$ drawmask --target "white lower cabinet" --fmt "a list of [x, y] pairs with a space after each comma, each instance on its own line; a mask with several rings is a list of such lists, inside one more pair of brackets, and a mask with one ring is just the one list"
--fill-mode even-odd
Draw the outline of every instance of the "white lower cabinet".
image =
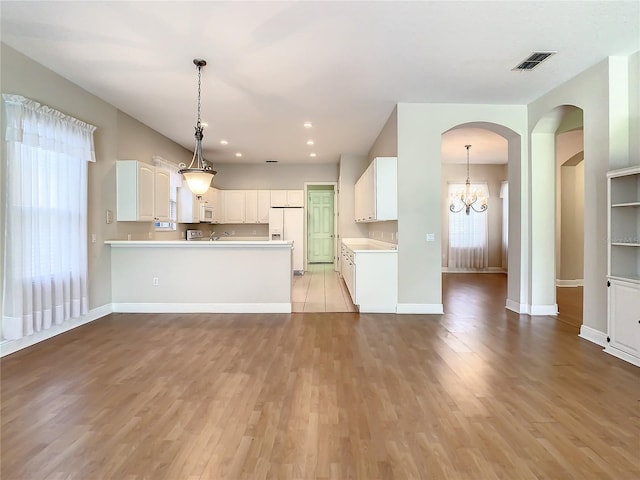
[[609, 289], [609, 309], [607, 345], [605, 350], [609, 353], [636, 365], [640, 366], [640, 283], [611, 279]]
[[369, 241], [365, 243], [364, 239], [358, 243], [343, 241], [341, 249], [341, 274], [350, 293], [353, 303], [359, 307], [359, 311], [363, 313], [395, 313], [397, 309], [397, 251], [394, 245], [381, 242]]

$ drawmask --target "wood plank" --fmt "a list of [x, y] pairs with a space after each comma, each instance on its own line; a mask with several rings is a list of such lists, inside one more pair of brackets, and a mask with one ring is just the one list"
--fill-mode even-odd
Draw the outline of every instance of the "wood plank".
[[246, 314], [113, 314], [2, 359], [1, 450], [0, 476], [3, 480], [26, 479], [292, 479], [301, 478], [342, 479], [407, 478], [451, 479], [640, 479], [638, 399], [640, 395], [640, 369], [602, 352], [600, 348], [577, 337], [578, 327], [551, 317], [520, 316], [504, 309], [505, 275], [482, 275], [480, 280], [458, 275], [445, 279], [445, 315], [405, 315], [344, 313]]

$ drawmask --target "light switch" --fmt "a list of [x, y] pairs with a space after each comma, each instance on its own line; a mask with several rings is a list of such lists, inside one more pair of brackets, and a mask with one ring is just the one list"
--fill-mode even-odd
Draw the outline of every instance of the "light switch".
[[434, 242], [435, 240], [435, 234], [433, 233], [427, 233], [426, 236], [426, 242]]
[[91, 235], [91, 241], [92, 243], [96, 243], [96, 235], [97, 234], [93, 233]]
[[107, 224], [111, 224], [113, 221], [113, 214], [112, 210], [107, 209], [106, 212], [106, 222]]

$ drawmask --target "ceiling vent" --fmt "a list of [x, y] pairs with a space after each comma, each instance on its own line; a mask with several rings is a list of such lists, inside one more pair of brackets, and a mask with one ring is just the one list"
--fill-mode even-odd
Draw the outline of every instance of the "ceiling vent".
[[269, 163], [278, 163], [278, 161], [276, 160], [267, 160], [264, 162]]
[[537, 67], [541, 63], [546, 60], [557, 52], [534, 52], [511, 70], [514, 71], [530, 71]]

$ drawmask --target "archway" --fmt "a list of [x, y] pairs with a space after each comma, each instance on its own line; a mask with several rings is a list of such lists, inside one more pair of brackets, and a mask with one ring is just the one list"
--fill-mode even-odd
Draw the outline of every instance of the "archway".
[[[575, 164], [579, 163], [576, 155], [583, 151], [584, 145], [582, 134], [582, 108], [570, 105], [563, 105], [555, 108], [542, 117], [533, 128], [531, 136], [531, 200], [530, 270], [531, 274], [529, 297], [531, 301], [530, 315], [557, 315], [556, 287], [558, 275], [561, 266], [562, 246], [562, 233], [560, 223], [562, 215], [561, 179], [560, 166], [572, 157]], [[584, 198], [584, 176], [582, 176], [580, 199]], [[584, 262], [584, 254], [581, 254], [580, 263]], [[576, 133], [567, 135], [571, 131]]]
[[[522, 251], [521, 231], [521, 146], [521, 136], [505, 126], [494, 123], [477, 121], [458, 124], [442, 133], [442, 140], [448, 135], [455, 134], [459, 137], [461, 132], [474, 132], [478, 134], [482, 131], [486, 132], [488, 141], [493, 143], [493, 155], [499, 157], [499, 163], [503, 165], [502, 177], [498, 183], [496, 175], [486, 169], [482, 175], [491, 177], [492, 188], [489, 189], [490, 203], [489, 207], [502, 210], [503, 202], [507, 211], [511, 213], [506, 236], [509, 240], [509, 247], [506, 253], [507, 258], [505, 266], [502, 260], [502, 213], [492, 220], [498, 224], [493, 230], [500, 232], [500, 245], [492, 255], [495, 271], [508, 270], [506, 308], [523, 314], [522, 305], [526, 303], [526, 286], [523, 282], [522, 274], [523, 268], [521, 255]], [[448, 196], [446, 167], [443, 171], [443, 211], [448, 211], [447, 200]], [[442, 247], [444, 263], [448, 260], [446, 254], [447, 229], [444, 225], [448, 215], [443, 215], [443, 243]], [[505, 198], [501, 198], [500, 185], [504, 179], [509, 184], [508, 193]], [[442, 156], [446, 157], [447, 153], [443, 151]], [[501, 141], [496, 141], [497, 136]], [[441, 145], [445, 145], [444, 139]]]

